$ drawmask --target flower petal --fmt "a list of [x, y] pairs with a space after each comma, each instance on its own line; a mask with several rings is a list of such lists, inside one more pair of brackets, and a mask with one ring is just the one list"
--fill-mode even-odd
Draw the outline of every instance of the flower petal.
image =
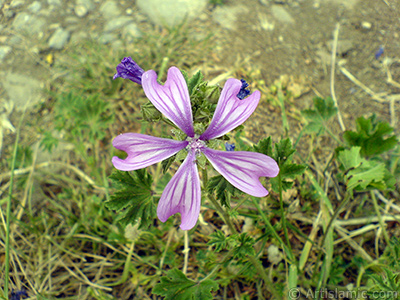
[[163, 192], [157, 208], [157, 214], [160, 221], [164, 222], [171, 216], [177, 213], [181, 213], [181, 223], [180, 228], [183, 230], [189, 230], [194, 227], [199, 217], [201, 201], [201, 196], [200, 181], [197, 168], [195, 154], [190, 152], [187, 157], [176, 173], [165, 188]]
[[161, 138], [135, 133], [125, 133], [114, 138], [113, 142], [113, 146], [118, 149], [124, 151], [128, 154], [128, 158], [122, 159], [115, 156], [112, 158], [112, 162], [115, 168], [125, 171], [129, 171], [141, 169], [166, 159], [180, 151], [188, 145], [188, 141], [178, 141], [170, 139]]
[[187, 84], [182, 74], [179, 69], [175, 67], [171, 67], [168, 72], [167, 79], [164, 85], [160, 85], [157, 81], [157, 74], [152, 70], [146, 71], [142, 77], [142, 84], [145, 94], [155, 107], [190, 137], [194, 137], [193, 119], [190, 99]]
[[278, 165], [275, 160], [268, 156], [257, 152], [235, 151], [219, 151], [208, 148], [204, 148], [202, 151], [217, 171], [229, 182], [234, 186], [246, 193], [256, 197], [262, 197], [268, 195], [268, 191], [263, 187], [259, 180], [259, 177], [274, 177], [278, 175], [279, 171]]
[[126, 57], [122, 59], [120, 64], [116, 67], [117, 73], [113, 76], [113, 80], [119, 77], [126, 79], [128, 79], [138, 84], [141, 84], [141, 79], [144, 72], [144, 70], [134, 61], [133, 61], [131, 57]]
[[231, 78], [227, 80], [223, 89], [212, 120], [208, 128], [199, 138], [203, 140], [208, 140], [222, 136], [246, 121], [255, 110], [260, 100], [260, 91], [255, 91], [248, 97], [242, 100], [240, 100], [237, 96], [242, 86], [241, 80]]

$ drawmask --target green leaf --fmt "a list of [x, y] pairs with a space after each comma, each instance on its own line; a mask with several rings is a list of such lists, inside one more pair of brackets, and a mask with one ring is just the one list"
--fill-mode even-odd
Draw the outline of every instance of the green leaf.
[[152, 291], [156, 295], [164, 296], [166, 300], [209, 300], [213, 299], [211, 292], [211, 290], [217, 291], [219, 285], [213, 280], [208, 280], [197, 282], [191, 280], [186, 277], [179, 269], [173, 269], [167, 272], [167, 276], [162, 277], [160, 283], [156, 284]]
[[294, 179], [298, 176], [302, 175], [306, 169], [307, 168], [306, 165], [287, 163], [283, 165], [280, 170], [282, 176], [286, 179]]
[[275, 144], [275, 155], [272, 157], [278, 162], [279, 166], [283, 165], [293, 154], [296, 150], [293, 148], [291, 140], [288, 138], [286, 138]]
[[[288, 138], [282, 140], [278, 143], [276, 143], [274, 151], [272, 151], [272, 145], [271, 140], [272, 139], [268, 138], [261, 141], [253, 147], [256, 151], [270, 156], [276, 160], [279, 166], [280, 170], [280, 177], [282, 181], [282, 189], [285, 191], [289, 189], [293, 186], [292, 180], [299, 176], [303, 174], [306, 169], [306, 165], [301, 164], [297, 164], [291, 163], [292, 157], [296, 150], [293, 148], [291, 140]], [[279, 191], [279, 177], [275, 177], [270, 179], [271, 185], [273, 190], [277, 192]]]
[[398, 143], [397, 137], [393, 136], [386, 138], [384, 137], [393, 132], [393, 128], [386, 122], [378, 121], [375, 115], [373, 115], [367, 119], [363, 117], [358, 118], [356, 122], [357, 124], [357, 131], [345, 131], [343, 136], [346, 142], [351, 146], [357, 146], [361, 147], [361, 155], [365, 157], [377, 155], [388, 151], [394, 148]]
[[176, 154], [172, 156], [167, 159], [166, 159], [161, 163], [162, 165], [162, 170], [165, 175], [167, 171], [168, 172], [169, 169], [172, 164], [175, 160], [176, 158]]
[[273, 155], [272, 150], [272, 141], [271, 137], [268, 137], [268, 138], [261, 140], [260, 140], [258, 144], [253, 146], [254, 150], [255, 151], [266, 155], [271, 156]]
[[[241, 233], [241, 234], [237, 236], [236, 241], [237, 245], [234, 249], [234, 253], [233, 254], [235, 258], [244, 258], [245, 256], [250, 255], [254, 256], [255, 254], [254, 246], [255, 242], [253, 238], [247, 235], [247, 233]], [[231, 237], [235, 237], [235, 234], [234, 236]]]
[[145, 120], [149, 122], [153, 122], [158, 121], [162, 119], [162, 115], [160, 111], [156, 109], [154, 105], [150, 102], [147, 102], [140, 107], [143, 118]]
[[117, 220], [121, 222], [122, 225], [133, 224], [139, 221], [140, 222], [139, 229], [143, 229], [148, 227], [151, 224], [155, 214], [155, 206], [153, 202], [151, 187], [152, 180], [151, 175], [147, 173], [145, 169], [134, 171], [133, 170], [132, 175], [128, 172], [116, 171], [109, 177], [112, 181], [113, 185], [117, 190], [105, 204], [110, 209], [117, 211], [119, 213]]
[[230, 202], [231, 196], [235, 196], [241, 192], [227, 181], [223, 176], [219, 175], [209, 179], [207, 186], [207, 189], [208, 193], [212, 194], [216, 191], [216, 198], [220, 201], [223, 206], [230, 208]]
[[362, 189], [366, 189], [368, 185], [373, 185], [373, 183], [377, 183], [382, 182], [384, 178], [385, 166], [383, 163], [372, 166], [366, 163], [364, 165], [362, 164], [358, 167], [348, 172], [346, 176], [348, 181], [347, 180], [347, 185], [348, 189], [353, 189], [357, 188]]
[[333, 100], [329, 97], [325, 99], [323, 98], [315, 97], [313, 100], [314, 105], [314, 109], [306, 109], [301, 112], [306, 119], [308, 123], [304, 130], [307, 134], [313, 132], [319, 134], [323, 133], [327, 125], [326, 126], [327, 121], [337, 113], [337, 109], [335, 105]]
[[192, 96], [195, 92], [195, 88], [203, 82], [204, 77], [201, 72], [202, 71], [199, 71], [191, 77], [188, 81], [188, 85], [189, 95]]
[[340, 151], [338, 157], [339, 161], [342, 163], [343, 167], [347, 170], [353, 168], [354, 168], [360, 165], [362, 161], [360, 154], [361, 147], [352, 147], [351, 149], [347, 150]]
[[57, 148], [59, 141], [57, 138], [53, 137], [51, 132], [45, 132], [43, 138], [40, 143], [41, 148], [42, 147], [50, 153], [52, 152], [53, 148]]
[[215, 247], [216, 252], [219, 252], [226, 249], [228, 241], [225, 235], [222, 231], [218, 230], [211, 234], [211, 238], [209, 242], [207, 244]]
[[386, 169], [384, 163], [379, 163], [375, 161], [369, 161], [365, 159], [360, 156], [361, 147], [352, 147], [351, 149], [347, 150], [340, 151], [338, 155], [338, 159], [341, 163], [342, 167], [345, 171], [344, 176], [346, 183], [348, 189], [352, 189], [361, 190], [369, 188], [386, 188], [385, 180]]

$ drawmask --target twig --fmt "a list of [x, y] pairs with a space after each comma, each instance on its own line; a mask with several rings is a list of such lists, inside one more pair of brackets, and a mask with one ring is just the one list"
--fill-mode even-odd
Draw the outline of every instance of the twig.
[[[381, 103], [389, 103], [389, 108], [391, 119], [391, 126], [395, 126], [396, 123], [395, 104], [396, 101], [400, 101], [400, 99], [399, 95], [386, 95], [382, 97], [380, 96], [376, 93], [366, 86], [351, 74], [348, 70], [343, 67], [341, 63], [338, 63], [340, 71], [354, 83], [364, 90], [364, 91], [372, 97], [372, 99], [377, 101]], [[396, 82], [391, 79], [391, 74], [387, 66], [387, 61], [386, 64], [386, 68], [388, 76], [388, 78], [387, 82], [397, 87], [398, 87], [399, 83]]]
[[394, 201], [390, 201], [383, 196], [379, 191], [375, 191], [375, 193], [381, 201], [388, 205], [390, 210], [390, 208], [392, 208], [398, 212], [400, 212], [400, 207], [397, 205], [392, 202]]
[[75, 264], [73, 264], [78, 273], [82, 276], [82, 278], [80, 277], [75, 273], [61, 260], [59, 260], [59, 263], [74, 277], [88, 284], [89, 285], [94, 287], [100, 289], [108, 291], [112, 291], [112, 288], [108, 287], [105, 287], [95, 283], [91, 282], [83, 273], [79, 268], [77, 268]]
[[373, 262], [373, 258], [360, 246], [354, 241], [351, 238], [347, 230], [341, 227], [342, 226], [335, 225], [335, 228], [336, 230], [346, 241], [353, 249], [360, 253], [361, 256], [366, 260], [371, 263]]
[[339, 35], [340, 23], [337, 23], [335, 28], [334, 35], [332, 54], [331, 59], [332, 57], [331, 66], [331, 75], [330, 86], [332, 98], [338, 110], [338, 121], [343, 132], [344, 131], [346, 130], [338, 104], [335, 92], [334, 84], [335, 78], [336, 55], [338, 38]]
[[375, 224], [370, 224], [355, 230], [352, 230], [349, 235], [345, 238], [340, 238], [335, 241], [334, 242], [335, 246], [337, 244], [343, 243], [342, 242], [347, 240], [348, 238], [352, 238], [363, 234], [370, 231], [377, 229], [381, 225]]
[[361, 82], [345, 68], [341, 65], [343, 64], [339, 62], [338, 66], [339, 66], [340, 71], [349, 79], [354, 83], [364, 90], [364, 91], [372, 97], [372, 99], [382, 103], [384, 103], [390, 101], [386, 99], [381, 97], [376, 93], [366, 86]]
[[[336, 226], [353, 226], [365, 224], [375, 223], [379, 222], [379, 220], [377, 216], [370, 216], [372, 217], [355, 218], [347, 220], [335, 220], [333, 225]], [[287, 216], [289, 218], [303, 222], [307, 224], [313, 224], [313, 220], [311, 220], [308, 218], [302, 215], [298, 214], [292, 214]], [[399, 218], [395, 217], [391, 215], [383, 215], [382, 217], [382, 221], [385, 222], [391, 222], [395, 221], [399, 222]]]

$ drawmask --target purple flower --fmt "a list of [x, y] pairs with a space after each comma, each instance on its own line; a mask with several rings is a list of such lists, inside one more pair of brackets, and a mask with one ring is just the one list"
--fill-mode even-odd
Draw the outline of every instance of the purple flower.
[[237, 97], [241, 100], [242, 100], [250, 94], [250, 91], [246, 89], [249, 86], [247, 82], [243, 79], [239, 80], [241, 81], [242, 85], [237, 95]]
[[228, 79], [223, 89], [212, 120], [206, 131], [200, 135], [194, 133], [192, 110], [187, 84], [182, 74], [178, 68], [170, 67], [165, 85], [160, 85], [157, 81], [157, 74], [152, 70], [146, 71], [142, 77], [142, 85], [145, 93], [154, 106], [185, 133], [188, 137], [183, 141], [161, 138], [135, 133], [127, 133], [117, 136], [113, 141], [114, 147], [127, 153], [127, 158], [123, 159], [116, 157], [112, 158], [113, 165], [119, 170], [128, 171], [140, 169], [167, 159], [181, 150], [186, 149], [188, 154], [182, 165], [165, 188], [158, 204], [157, 213], [159, 219], [164, 223], [172, 214], [181, 213], [181, 229], [189, 230], [195, 226], [200, 212], [201, 198], [200, 180], [196, 163], [196, 157], [203, 153], [214, 168], [231, 184], [244, 192], [256, 197], [262, 197], [268, 195], [268, 191], [260, 184], [259, 177], [275, 177], [279, 172], [279, 167], [273, 159], [263, 154], [254, 152], [236, 151], [219, 151], [207, 147], [207, 141], [223, 136], [247, 120], [254, 111], [260, 101], [260, 92], [256, 91], [244, 100], [240, 100], [237, 96], [242, 87], [241, 81], [234, 79]]
[[226, 141], [225, 146], [226, 151], [234, 151], [235, 149], [235, 145], [234, 143], [230, 144], [227, 142]]
[[143, 76], [144, 70], [134, 61], [133, 61], [131, 57], [127, 57], [123, 58], [120, 64], [116, 67], [117, 71], [117, 73], [113, 76], [113, 80], [119, 77], [126, 79], [129, 79], [134, 82], [138, 84], [141, 84], [142, 74]]

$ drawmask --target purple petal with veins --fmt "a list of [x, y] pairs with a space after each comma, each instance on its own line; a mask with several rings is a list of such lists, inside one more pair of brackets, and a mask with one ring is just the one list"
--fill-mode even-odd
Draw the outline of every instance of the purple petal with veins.
[[213, 166], [227, 181], [237, 188], [246, 193], [256, 197], [262, 197], [268, 195], [268, 191], [263, 187], [259, 180], [260, 177], [274, 177], [278, 175], [279, 171], [278, 164], [270, 156], [255, 152], [237, 151], [233, 152], [229, 151], [219, 151], [208, 148], [204, 148], [202, 151]]
[[114, 138], [113, 142], [113, 146], [118, 149], [126, 152], [128, 155], [125, 159], [121, 159], [115, 156], [112, 158], [112, 162], [115, 168], [124, 171], [129, 171], [141, 169], [164, 160], [170, 157], [186, 147], [189, 143], [186, 141], [178, 141], [170, 139], [161, 138], [135, 133], [125, 133]]
[[183, 163], [167, 185], [163, 192], [157, 208], [157, 215], [161, 222], [165, 222], [171, 216], [177, 213], [181, 213], [181, 223], [180, 228], [183, 230], [191, 230], [195, 225], [199, 216], [201, 201], [201, 196], [200, 181], [197, 168], [195, 154], [191, 151], [188, 155]]
[[182, 74], [179, 69], [175, 67], [171, 67], [168, 72], [167, 79], [164, 85], [160, 85], [157, 81], [157, 75], [155, 71], [151, 70], [145, 72], [142, 77], [142, 86], [147, 97], [157, 109], [176, 125], [187, 135], [190, 137], [194, 137], [193, 119], [190, 99], [187, 84]]
[[207, 129], [199, 138], [203, 140], [208, 140], [223, 136], [224, 135], [246, 121], [255, 110], [260, 100], [260, 91], [255, 91], [248, 97], [242, 100], [240, 100], [237, 96], [242, 86], [241, 81], [236, 79], [228, 79], [221, 93], [212, 121]]

